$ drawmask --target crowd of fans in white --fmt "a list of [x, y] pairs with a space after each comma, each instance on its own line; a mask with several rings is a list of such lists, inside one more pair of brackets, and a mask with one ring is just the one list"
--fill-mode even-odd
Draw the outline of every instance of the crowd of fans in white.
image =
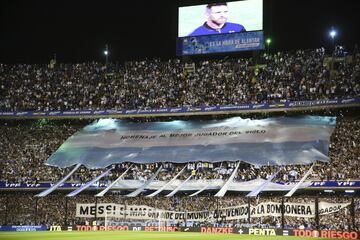
[[[75, 216], [77, 203], [113, 203], [127, 205], [144, 205], [158, 209], [165, 209], [171, 211], [213, 211], [220, 208], [250, 204], [254, 206], [263, 202], [281, 202], [282, 198], [278, 196], [274, 196], [266, 194], [259, 197], [250, 199], [238, 194], [234, 195], [232, 194], [219, 198], [215, 197], [211, 194], [203, 194], [199, 196], [192, 197], [182, 194], [172, 197], [167, 197], [161, 196], [150, 198], [146, 198], [142, 196], [131, 198], [122, 197], [116, 193], [110, 193], [96, 200], [94, 196], [90, 194], [81, 194], [72, 198], [68, 198], [62, 193], [55, 193], [43, 198], [36, 200], [33, 194], [26, 192], [19, 192], [17, 193], [4, 193], [0, 198], [1, 207], [0, 210], [0, 225], [9, 225], [44, 224], [49, 226], [54, 225], [64, 225], [65, 221], [68, 225], [81, 224], [91, 224], [94, 218], [80, 218]], [[190, 227], [207, 226], [230, 227], [249, 227], [272, 228], [282, 228], [282, 217], [267, 216], [269, 217], [252, 217], [250, 219], [228, 220], [220, 218], [202, 222], [183, 221], [161, 221], [162, 226], [185, 226]], [[353, 225], [350, 206], [335, 213], [319, 216], [319, 229], [345, 231], [351, 231], [358, 227], [360, 216], [360, 209], [356, 207], [355, 214], [355, 226]], [[284, 217], [284, 228], [305, 229], [316, 229], [316, 223], [314, 218], [292, 217]], [[156, 226], [160, 223], [158, 218], [144, 221], [138, 220], [132, 220], [121, 218], [108, 218], [108, 225], [119, 225]], [[347, 203], [351, 202], [351, 197], [341, 196], [319, 196], [319, 201], [339, 203]], [[315, 196], [295, 196], [289, 199], [285, 199], [285, 202], [315, 204]], [[104, 217], [97, 218], [99, 225], [104, 225]], [[355, 199], [355, 205], [360, 206], [360, 199]], [[16, 197], [17, 201], [12, 201]], [[20, 202], [22, 207], [18, 206]]]
[[[54, 120], [44, 124], [39, 121], [30, 120], [26, 122], [20, 121], [7, 121], [1, 122], [0, 129], [2, 133], [2, 140], [0, 144], [3, 153], [0, 157], [0, 181], [5, 181], [11, 183], [37, 183], [45, 181], [55, 182], [63, 177], [69, 170], [45, 165], [44, 163], [51, 154], [69, 137], [87, 124], [90, 120], [80, 120], [58, 121]], [[324, 180], [340, 180], [357, 179], [360, 171], [360, 154], [359, 150], [360, 140], [360, 120], [355, 117], [339, 117], [335, 130], [331, 138], [329, 155], [331, 159], [329, 163], [318, 162], [314, 167], [309, 179]], [[162, 164], [163, 168], [155, 180], [169, 181], [186, 165], [186, 171], [177, 178], [183, 180], [192, 175], [192, 180], [205, 179], [228, 179], [236, 166], [236, 162], [207, 163], [203, 162], [186, 164], [176, 164], [168, 163]], [[239, 167], [234, 181], [247, 181], [259, 178], [266, 179], [280, 169], [274, 181], [290, 182], [300, 180], [310, 167], [297, 165], [285, 166], [267, 166], [257, 167], [242, 161]], [[106, 183], [114, 180], [130, 167], [124, 178], [145, 181], [160, 167], [160, 163], [147, 165], [141, 164], [122, 163], [113, 165], [113, 169], [108, 176], [101, 180]], [[102, 173], [105, 169], [89, 169], [82, 167], [70, 177], [70, 182], [87, 182]]]
[[[210, 60], [197, 62], [193, 71], [184, 70], [186, 62], [177, 59], [168, 61], [152, 60], [129, 62], [122, 67], [110, 64], [106, 66], [98, 63], [60, 64], [51, 67], [44, 65], [10, 65], [0, 64], [0, 111], [52, 110], [119, 109], [147, 109], [167, 107], [273, 102], [292, 100], [330, 99], [360, 96], [360, 57], [338, 59], [336, 68], [330, 68], [323, 49], [312, 50], [270, 54], [265, 52], [258, 60], [262, 65], [254, 66], [255, 59], [236, 59]], [[12, 183], [37, 183], [45, 181], [55, 182], [65, 175], [68, 169], [60, 169], [44, 165], [45, 160], [69, 137], [87, 124], [89, 120], [41, 120], [19, 120], [15, 121], [3, 120], [0, 124], [1, 139], [0, 146], [0, 181]], [[317, 163], [308, 179], [327, 180], [340, 180], [357, 179], [360, 172], [360, 119], [356, 117], [345, 117], [339, 116], [336, 128], [331, 138], [329, 163]], [[32, 193], [8, 193], [0, 195], [0, 225], [9, 224], [45, 223], [43, 224], [64, 223], [65, 199], [63, 194], [56, 193], [38, 201], [36, 211], [34, 207], [35, 200]], [[243, 196], [226, 196], [218, 201], [212, 196], [205, 193], [197, 197], [177, 196], [170, 198], [163, 197], [149, 198], [140, 197], [132, 198], [124, 198], [112, 193], [99, 201], [155, 206], [160, 204], [165, 209], [172, 210], [185, 209], [189, 211], [212, 209], [221, 206], [230, 206], [247, 203], [248, 199]], [[257, 167], [242, 161], [234, 180], [243, 182], [260, 178], [266, 179], [276, 171], [281, 170], [274, 181], [290, 182], [300, 180], [311, 166], [269, 166]], [[198, 162], [187, 165], [186, 170], [178, 179], [183, 180], [192, 175], [192, 180], [207, 179], [228, 179], [235, 167], [235, 162], [210, 163]], [[154, 174], [160, 163], [148, 165], [124, 163], [114, 165], [111, 174], [101, 181], [108, 183], [114, 180], [128, 168], [132, 168], [124, 178], [145, 181]], [[348, 229], [350, 225], [350, 212], [346, 209], [333, 216], [320, 218], [321, 228], [328, 229]], [[280, 219], [273, 217], [248, 221], [218, 222], [222, 226], [257, 226], [279, 227]], [[165, 163], [156, 180], [170, 181], [186, 164]], [[86, 182], [100, 174], [104, 169], [90, 170], [82, 167], [68, 181], [73, 182]], [[82, 220], [75, 218], [75, 202], [93, 202], [94, 198], [85, 194], [68, 200], [68, 221], [74, 223]], [[314, 228], [313, 220], [286, 218], [286, 227], [297, 227]], [[356, 199], [356, 217], [358, 225], [360, 217], [360, 200]], [[309, 202], [309, 198], [299, 196], [298, 201]], [[269, 197], [265, 195], [264, 199], [253, 199], [252, 201], [267, 201]]]
[[224, 105], [246, 103], [276, 102], [290, 100], [303, 100], [328, 99], [358, 96], [360, 92], [360, 59], [358, 55], [350, 57], [337, 58], [332, 67], [331, 61], [325, 54], [325, 50], [322, 48], [313, 50], [300, 50], [293, 52], [264, 53], [257, 59], [243, 59], [239, 58], [199, 61], [191, 71], [185, 70], [188, 62], [175, 59], [166, 61], [154, 60], [149, 60], [129, 62], [120, 67], [113, 64], [104, 65], [99, 63], [58, 64], [50, 68], [46, 65], [28, 65], [22, 64], [12, 65], [0, 64], [0, 111], [48, 110], [125, 109], [151, 109], [165, 107], [171, 107], [209, 105]]

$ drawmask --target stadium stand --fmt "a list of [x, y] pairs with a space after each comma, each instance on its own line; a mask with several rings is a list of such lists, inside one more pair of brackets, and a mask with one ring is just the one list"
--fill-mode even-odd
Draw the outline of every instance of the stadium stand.
[[[86, 125], [90, 120], [51, 120], [47, 123], [38, 123], [42, 120], [12, 121], [3, 120], [0, 127], [3, 137], [2, 145], [3, 153], [0, 163], [1, 164], [0, 181], [4, 181], [18, 183], [36, 183], [44, 181], [55, 181], [61, 178], [67, 170], [44, 165], [44, 163], [51, 154], [69, 137], [78, 130]], [[340, 180], [357, 179], [359, 175], [359, 169], [360, 121], [357, 117], [347, 116], [338, 120], [337, 125], [331, 139], [330, 155], [331, 163], [319, 163], [315, 168], [311, 176], [312, 179], [323, 180]], [[247, 181], [259, 178], [265, 179], [273, 173], [278, 166], [264, 166], [256, 169], [253, 165], [242, 163], [238, 171], [235, 181]], [[228, 178], [234, 168], [233, 162], [232, 165], [217, 163], [206, 167], [200, 168], [194, 179]], [[285, 166], [277, 176], [277, 180], [287, 182], [299, 180], [309, 168], [309, 166], [295, 166]], [[158, 167], [153, 168], [140, 164], [132, 167], [130, 172], [125, 175], [125, 179], [146, 180]], [[79, 171], [71, 177], [70, 182], [88, 182], [104, 170], [92, 170], [82, 167]], [[161, 172], [158, 178], [162, 180], [169, 180], [174, 177], [177, 173], [185, 165], [168, 163], [168, 169]], [[116, 170], [111, 173], [104, 181], [108, 181], [115, 180], [129, 164], [122, 166], [116, 166]], [[192, 168], [187, 168], [186, 173], [179, 177], [184, 180], [191, 172]], [[293, 169], [296, 173], [290, 174]]]
[[[292, 100], [312, 100], [356, 97], [360, 96], [360, 58], [358, 54], [349, 60], [338, 48], [335, 54], [337, 64], [329, 63], [324, 48], [312, 50], [299, 50], [294, 52], [264, 53], [257, 59], [241, 59], [233, 58], [201, 61], [197, 62], [194, 73], [184, 71], [186, 62], [178, 59], [163, 61], [157, 59], [129, 62], [122, 66], [110, 64], [106, 66], [100, 63], [58, 64], [53, 69], [45, 65], [10, 65], [0, 64], [0, 111], [51, 111], [55, 110], [150, 109], [165, 107], [226, 105], [231, 104], [277, 102]], [[65, 225], [88, 224], [93, 220], [104, 221], [100, 218], [86, 219], [75, 216], [77, 203], [113, 203], [129, 205], [143, 205], [175, 211], [212, 211], [222, 208], [247, 204], [288, 201], [314, 204], [320, 200], [333, 203], [352, 202], [348, 206], [331, 215], [321, 215], [314, 219], [294, 217], [264, 217], [235, 220], [219, 219], [215, 221], [193, 222], [180, 221], [165, 223], [170, 225], [185, 226], [255, 227], [268, 228], [330, 229], [346, 231], [358, 229], [360, 222], [360, 198], [337, 193], [325, 194], [309, 192], [301, 192], [289, 199], [285, 199], [277, 193], [262, 193], [260, 197], [248, 200], [243, 193], [231, 193], [222, 198], [216, 198], [211, 190], [190, 198], [186, 192], [169, 197], [160, 196], [148, 199], [142, 195], [132, 198], [123, 197], [127, 190], [113, 191], [101, 198], [95, 198], [93, 192], [89, 191], [68, 199], [63, 191], [58, 191], [44, 198], [36, 198], [34, 192], [19, 190], [7, 190], [0, 193], [0, 225], [24, 225], [28, 224]], [[88, 119], [57, 120], [53, 119], [0, 119], [1, 138], [0, 182], [11, 184], [21, 183], [32, 184], [47, 182], [53, 183], [62, 178], [70, 170], [44, 165], [49, 156], [68, 138], [92, 121]], [[345, 181], [358, 180], [360, 173], [360, 120], [357, 109], [345, 109], [338, 110], [325, 110], [319, 113], [337, 116], [337, 123], [330, 142], [330, 163], [317, 162], [309, 179], [323, 181], [338, 180]], [[233, 162], [210, 163], [199, 162], [192, 164], [182, 164], [166, 163], [156, 180], [169, 181], [186, 165], [185, 172], [178, 178], [183, 181], [193, 174], [193, 180], [228, 179], [235, 167]], [[242, 161], [233, 181], [244, 182], [259, 179], [267, 179], [277, 170], [281, 169], [275, 180], [287, 183], [298, 182], [311, 167], [307, 165], [273, 166], [257, 167]], [[158, 168], [160, 164], [147, 165], [127, 163], [113, 165], [113, 171], [100, 182], [109, 184], [120, 176], [126, 168], [130, 168], [124, 179], [145, 182]], [[71, 183], [86, 183], [102, 173], [105, 169], [89, 169], [82, 167], [67, 181]], [[147, 222], [118, 219], [113, 224], [157, 225], [157, 219]], [[272, 115], [268, 113], [263, 115], [250, 115], [254, 118], [260, 119]], [[154, 119], [140, 118], [132, 121], [145, 122]], [[299, 115], [312, 112], [298, 112]], [[207, 119], [216, 117], [198, 117]]]
[[195, 73], [188, 73], [184, 71], [186, 62], [176, 59], [166, 61], [150, 60], [128, 62], [122, 67], [110, 64], [106, 66], [99, 63], [65, 64], [59, 64], [50, 69], [47, 65], [26, 65], [22, 64], [12, 65], [0, 64], [0, 96], [0, 111], [17, 111], [32, 110], [36, 111], [57, 110], [77, 110], [92, 109], [96, 110], [111, 109], [152, 109], [164, 107], [195, 106], [203, 105], [208, 106], [247, 103], [277, 102], [288, 100], [309, 100], [341, 98], [359, 96], [360, 63], [359, 54], [349, 59], [344, 57], [336, 59], [336, 67], [329, 65], [328, 57], [323, 48], [312, 50], [300, 50], [293, 52], [263, 53], [257, 62], [253, 59], [235, 59], [206, 60], [197, 62]]

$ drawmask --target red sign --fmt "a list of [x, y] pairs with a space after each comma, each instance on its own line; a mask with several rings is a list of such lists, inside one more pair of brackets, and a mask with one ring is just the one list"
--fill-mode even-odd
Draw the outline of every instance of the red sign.
[[344, 231], [346, 232], [331, 230], [322, 230], [318, 231], [314, 230], [300, 230], [298, 229], [293, 231], [295, 236], [306, 237], [319, 237], [323, 238], [346, 239], [358, 239], [358, 233], [354, 231], [350, 232]]
[[129, 227], [127, 226], [99, 226], [81, 225], [76, 225], [76, 230], [79, 231], [125, 231], [129, 230]]
[[[177, 227], [160, 227], [160, 231], [172, 232], [179, 231], [181, 230]], [[155, 226], [147, 226], [146, 228], [145, 226], [145, 231], [159, 231], [159, 227]]]
[[228, 234], [233, 233], [233, 228], [221, 227], [201, 227], [201, 233], [217, 233]]

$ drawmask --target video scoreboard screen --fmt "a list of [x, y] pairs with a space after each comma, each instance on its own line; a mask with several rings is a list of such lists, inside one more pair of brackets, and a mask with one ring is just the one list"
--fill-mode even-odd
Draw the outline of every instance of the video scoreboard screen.
[[264, 48], [263, 29], [263, 0], [242, 0], [244, 1], [224, 2], [212, 3], [200, 5], [180, 7], [178, 10], [178, 30], [177, 55], [185, 55], [202, 54], [253, 50], [259, 50]]

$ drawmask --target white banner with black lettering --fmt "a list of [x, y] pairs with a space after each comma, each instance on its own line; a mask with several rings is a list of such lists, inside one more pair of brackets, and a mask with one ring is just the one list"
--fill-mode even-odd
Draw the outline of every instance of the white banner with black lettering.
[[[93, 204], [76, 204], [76, 217], [88, 218], [99, 217], [113, 217], [126, 219], [143, 220], [150, 220], [154, 219], [171, 220], [204, 221], [227, 220], [244, 219], [248, 218], [248, 206], [247, 204], [210, 211], [200, 211], [180, 212], [158, 209], [143, 205], [123, 205], [112, 203], [102, 203], [97, 205]], [[315, 217], [315, 203], [284, 203], [284, 216], [310, 218]], [[281, 203], [277, 202], [266, 202], [258, 204], [257, 206], [251, 206], [250, 217], [259, 217], [272, 216], [281, 217]], [[351, 203], [337, 203], [319, 202], [319, 214], [322, 215], [334, 213], [348, 206]]]

